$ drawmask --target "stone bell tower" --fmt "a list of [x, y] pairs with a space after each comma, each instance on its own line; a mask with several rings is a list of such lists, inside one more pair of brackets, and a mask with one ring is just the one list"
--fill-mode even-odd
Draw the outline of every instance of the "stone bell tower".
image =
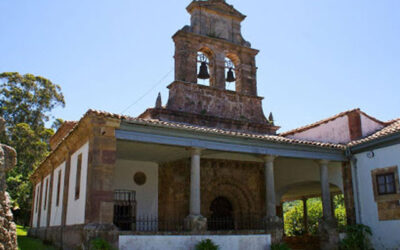
[[[243, 39], [241, 32], [241, 23], [245, 18], [245, 16], [223, 0], [192, 1], [187, 9], [191, 17], [191, 25], [184, 27], [173, 36], [175, 44], [175, 81], [169, 85], [169, 97], [167, 105], [163, 107], [158, 100], [156, 107], [146, 111], [139, 117], [186, 123], [196, 125], [247, 132], [270, 134], [275, 134], [279, 127], [275, 126], [272, 120], [266, 119], [262, 109], [262, 97], [257, 96], [257, 70], [255, 58], [259, 51], [250, 47], [250, 43]], [[207, 79], [207, 85], [201, 85], [202, 79]], [[229, 84], [234, 89], [226, 89]]]

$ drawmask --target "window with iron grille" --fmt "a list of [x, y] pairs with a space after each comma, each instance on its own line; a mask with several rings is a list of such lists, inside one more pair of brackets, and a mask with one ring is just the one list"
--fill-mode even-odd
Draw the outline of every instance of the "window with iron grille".
[[377, 190], [379, 195], [394, 194], [396, 193], [395, 177], [394, 173], [390, 173], [386, 174], [382, 174], [376, 175], [377, 185]]
[[114, 224], [122, 231], [130, 231], [135, 229], [136, 217], [136, 195], [135, 191], [127, 190], [115, 190], [114, 193]]

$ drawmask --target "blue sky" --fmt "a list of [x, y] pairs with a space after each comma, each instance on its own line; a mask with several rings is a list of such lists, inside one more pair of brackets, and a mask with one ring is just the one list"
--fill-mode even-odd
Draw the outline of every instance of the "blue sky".
[[[345, 110], [358, 107], [378, 119], [387, 120], [400, 117], [400, 30], [400, 1], [396, 0], [242, 0], [227, 1], [248, 16], [242, 26], [244, 38], [252, 43], [252, 47], [260, 50], [257, 60], [258, 72], [258, 94], [265, 97], [263, 104], [265, 114], [273, 111], [277, 125], [283, 126], [280, 132], [317, 121]], [[157, 93], [161, 92], [164, 105], [168, 97], [167, 85], [173, 81], [173, 59], [174, 47], [171, 36], [190, 21], [185, 8], [191, 1], [175, 0], [164, 1], [156, 0], [84, 0], [55, 1], [51, 0], [0, 0], [0, 72], [13, 71], [45, 76], [61, 86], [67, 103], [64, 109], [55, 109], [54, 116], [69, 120], [77, 120], [90, 108], [119, 113], [135, 103], [125, 114], [135, 116], [154, 105]]]

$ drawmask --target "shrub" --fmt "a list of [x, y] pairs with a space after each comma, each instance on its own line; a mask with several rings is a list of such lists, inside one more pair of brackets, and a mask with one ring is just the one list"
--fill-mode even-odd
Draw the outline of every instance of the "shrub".
[[272, 244], [271, 246], [271, 250], [290, 250], [290, 248], [286, 245], [288, 244], [282, 243], [278, 243], [276, 244]]
[[340, 249], [343, 250], [369, 250], [373, 249], [371, 245], [370, 238], [371, 235], [372, 237], [372, 232], [370, 228], [367, 226], [360, 224], [356, 224], [358, 225], [349, 225], [344, 228], [344, 230], [346, 234], [345, 238], [340, 242]]
[[91, 239], [90, 245], [90, 249], [93, 250], [111, 250], [115, 249], [111, 246], [111, 244], [105, 240], [101, 238], [97, 238], [92, 240]]
[[213, 241], [209, 239], [205, 239], [207, 240], [203, 240], [198, 243], [195, 247], [196, 250], [218, 250], [219, 248], [219, 246], [213, 243]]

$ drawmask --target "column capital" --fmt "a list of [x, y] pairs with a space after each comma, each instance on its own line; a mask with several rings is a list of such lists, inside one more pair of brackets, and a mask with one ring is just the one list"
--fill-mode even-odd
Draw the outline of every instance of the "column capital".
[[263, 155], [262, 158], [265, 162], [266, 163], [270, 163], [274, 162], [274, 160], [279, 156], [273, 155]]
[[318, 160], [316, 161], [319, 166], [328, 165], [330, 161], [328, 160]]
[[191, 155], [200, 155], [201, 153], [204, 149], [202, 148], [193, 148], [195, 147], [187, 149], [191, 152]]

